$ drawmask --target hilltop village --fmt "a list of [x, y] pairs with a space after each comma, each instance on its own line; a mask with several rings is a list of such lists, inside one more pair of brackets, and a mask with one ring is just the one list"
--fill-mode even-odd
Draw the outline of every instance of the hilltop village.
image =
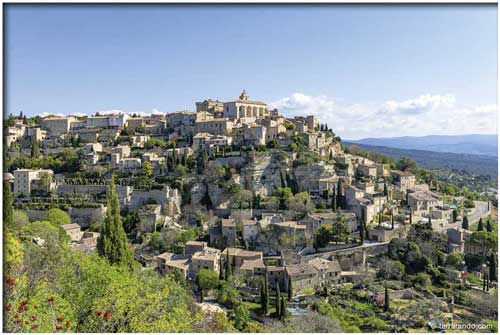
[[209, 99], [196, 103], [196, 111], [181, 111], [164, 114], [139, 115], [114, 112], [85, 116], [10, 117], [5, 121], [4, 182], [10, 189], [16, 229], [23, 232], [18, 239], [43, 247], [49, 238], [42, 222], [56, 223], [67, 234], [65, 243], [74, 252], [86, 254], [95, 253], [110, 211], [110, 193], [117, 199], [120, 219], [134, 258], [145, 269], [152, 269], [161, 276], [171, 276], [191, 292], [197, 305], [207, 314], [223, 313], [232, 326], [217, 331], [277, 331], [275, 322], [291, 331], [301, 331], [292, 319], [310, 318], [310, 326], [329, 325], [322, 331], [406, 331], [414, 329], [440, 330], [447, 321], [484, 321], [496, 327], [497, 243], [497, 202], [473, 200], [468, 193], [445, 189], [407, 158], [394, 162], [382, 155], [361, 156], [351, 152], [334, 132], [335, 125], [321, 124], [314, 115], [287, 117], [263, 102], [252, 100], [244, 90], [237, 99], [225, 102]]

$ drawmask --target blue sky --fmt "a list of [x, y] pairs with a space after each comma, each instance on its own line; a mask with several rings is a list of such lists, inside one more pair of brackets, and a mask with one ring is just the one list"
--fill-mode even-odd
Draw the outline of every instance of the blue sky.
[[497, 97], [497, 6], [487, 6], [409, 6], [323, 5], [319, 6], [223, 5], [212, 6], [132, 5], [97, 6], [6, 5], [6, 112], [18, 113], [21, 109], [28, 115], [91, 113], [106, 110], [123, 110], [129, 112], [150, 112], [154, 109], [164, 112], [195, 108], [193, 104], [206, 98], [225, 100], [236, 98], [244, 87], [252, 98], [268, 102], [287, 115], [306, 113], [315, 114], [345, 138], [376, 137], [406, 135], [481, 133], [496, 133]]

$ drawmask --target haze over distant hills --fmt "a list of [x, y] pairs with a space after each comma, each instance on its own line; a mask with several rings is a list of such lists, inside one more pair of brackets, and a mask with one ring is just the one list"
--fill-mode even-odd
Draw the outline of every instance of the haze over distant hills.
[[358, 140], [345, 140], [345, 142], [375, 146], [380, 146], [392, 148], [396, 148], [410, 150], [421, 150], [452, 153], [467, 154], [484, 155], [497, 157], [498, 149], [498, 138], [497, 134], [489, 135], [469, 134], [471, 135], [433, 135], [418, 137], [409, 136], [401, 137], [377, 138], [366, 138]]

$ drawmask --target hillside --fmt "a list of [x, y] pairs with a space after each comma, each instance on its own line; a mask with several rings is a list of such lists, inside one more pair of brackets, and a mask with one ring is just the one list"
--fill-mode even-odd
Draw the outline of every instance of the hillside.
[[422, 150], [440, 152], [479, 155], [485, 155], [497, 157], [498, 143], [498, 135], [482, 135], [472, 134], [470, 135], [459, 135], [453, 136], [433, 135], [418, 137], [404, 136], [406, 137], [378, 138], [366, 138], [359, 140], [347, 140], [348, 142], [367, 145], [416, 150]]
[[347, 145], [356, 145], [370, 151], [376, 151], [391, 157], [396, 160], [402, 157], [407, 157], [416, 161], [419, 167], [432, 169], [462, 170], [468, 173], [482, 175], [487, 175], [494, 179], [497, 179], [498, 169], [497, 163], [498, 159], [495, 157], [484, 155], [480, 155], [457, 153], [453, 153], [437, 152], [425, 150], [413, 150], [387, 147], [348, 142], [343, 143]]

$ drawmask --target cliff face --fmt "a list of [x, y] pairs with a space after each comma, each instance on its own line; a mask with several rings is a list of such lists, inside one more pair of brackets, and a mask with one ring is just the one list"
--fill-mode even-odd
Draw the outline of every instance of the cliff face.
[[275, 189], [275, 188], [283, 186], [283, 182], [286, 174], [289, 170], [290, 158], [280, 153], [253, 153], [248, 156], [246, 165], [241, 170], [241, 183], [243, 188], [251, 190], [257, 195], [266, 196], [272, 195]]
[[333, 175], [335, 173], [334, 169], [332, 165], [326, 165], [321, 163], [312, 164], [299, 166], [294, 169], [293, 174], [298, 184], [300, 191], [304, 191], [315, 190], [319, 189], [319, 180], [320, 178]]

